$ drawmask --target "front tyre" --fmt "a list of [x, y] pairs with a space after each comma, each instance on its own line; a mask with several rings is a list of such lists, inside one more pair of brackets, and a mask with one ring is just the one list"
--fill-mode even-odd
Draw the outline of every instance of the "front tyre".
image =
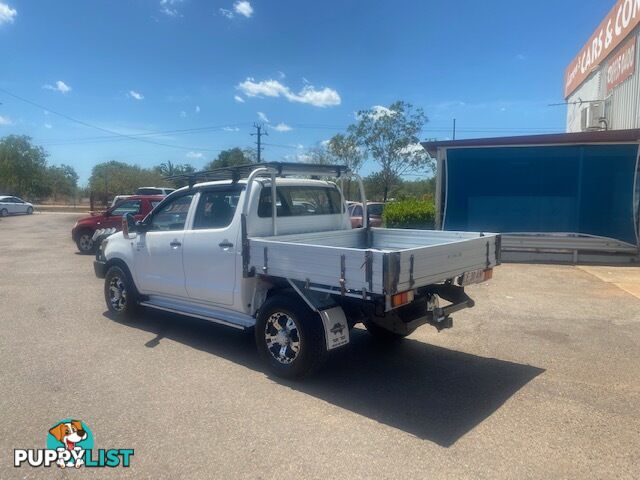
[[84, 254], [90, 254], [94, 253], [96, 246], [93, 240], [93, 231], [89, 230], [84, 230], [79, 233], [76, 242], [76, 244], [79, 251]]
[[34, 214], [33, 213], [34, 209], [32, 208], [34, 207], [28, 207], [26, 212], [27, 214], [28, 215]]
[[104, 295], [108, 310], [118, 318], [125, 318], [130, 317], [136, 312], [138, 297], [137, 292], [129, 275], [120, 267], [116, 265], [109, 268], [105, 276]]
[[255, 338], [258, 351], [263, 360], [267, 362], [270, 368], [276, 375], [284, 378], [295, 379], [301, 378], [315, 370], [320, 366], [325, 356], [325, 349], [324, 334], [319, 316], [304, 305], [302, 301], [296, 301], [287, 295], [275, 295], [267, 300], [260, 310], [255, 324]]

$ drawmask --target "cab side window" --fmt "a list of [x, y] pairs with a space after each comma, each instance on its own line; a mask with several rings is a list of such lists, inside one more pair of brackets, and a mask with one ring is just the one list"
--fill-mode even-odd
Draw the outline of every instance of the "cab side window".
[[234, 187], [234, 189], [223, 189], [208, 191], [204, 191], [200, 194], [200, 198], [196, 213], [193, 229], [208, 229], [223, 228], [229, 225], [233, 219], [238, 202], [241, 190]]
[[185, 225], [187, 216], [193, 195], [186, 195], [176, 198], [169, 202], [161, 206], [153, 216], [150, 223], [149, 231], [168, 231], [183, 230]]

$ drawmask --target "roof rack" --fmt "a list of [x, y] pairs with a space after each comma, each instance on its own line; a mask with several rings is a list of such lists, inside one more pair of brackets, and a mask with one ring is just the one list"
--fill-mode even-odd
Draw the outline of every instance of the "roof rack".
[[270, 173], [274, 173], [278, 176], [295, 175], [324, 176], [330, 176], [338, 178], [351, 172], [347, 166], [341, 165], [325, 165], [301, 163], [283, 162], [262, 162], [230, 167], [224, 167], [216, 169], [166, 177], [167, 180], [187, 180], [190, 189], [196, 183], [204, 181], [230, 180], [234, 183], [238, 182], [240, 179], [248, 177], [251, 172], [258, 168], [265, 167], [270, 169]]

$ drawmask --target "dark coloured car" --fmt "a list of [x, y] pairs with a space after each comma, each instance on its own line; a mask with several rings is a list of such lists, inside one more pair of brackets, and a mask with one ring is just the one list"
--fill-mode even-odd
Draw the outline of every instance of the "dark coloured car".
[[121, 230], [122, 216], [127, 213], [133, 214], [135, 220], [142, 220], [158, 204], [166, 197], [163, 195], [134, 195], [126, 198], [104, 212], [100, 212], [87, 217], [82, 218], [76, 222], [72, 230], [72, 238], [81, 253], [93, 253], [97, 245], [93, 237], [97, 230], [114, 229], [113, 232]]

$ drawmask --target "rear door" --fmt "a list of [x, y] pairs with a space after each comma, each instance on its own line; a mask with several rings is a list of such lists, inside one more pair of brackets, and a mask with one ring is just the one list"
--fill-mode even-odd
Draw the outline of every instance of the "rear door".
[[224, 185], [201, 191], [198, 195], [195, 213], [192, 223], [192, 228], [186, 231], [184, 236], [183, 261], [185, 272], [187, 293], [193, 300], [222, 305], [233, 305], [236, 285], [236, 272], [241, 239], [240, 216], [236, 209], [243, 186], [238, 185]]
[[148, 231], [138, 234], [135, 242], [135, 279], [139, 289], [144, 293], [157, 294], [172, 297], [187, 297], [183, 264], [183, 244], [186, 225], [194, 195], [190, 193], [174, 198], [159, 208], [148, 221]]
[[14, 213], [26, 213], [28, 208], [28, 205], [21, 199], [17, 197], [13, 197], [14, 205]]

